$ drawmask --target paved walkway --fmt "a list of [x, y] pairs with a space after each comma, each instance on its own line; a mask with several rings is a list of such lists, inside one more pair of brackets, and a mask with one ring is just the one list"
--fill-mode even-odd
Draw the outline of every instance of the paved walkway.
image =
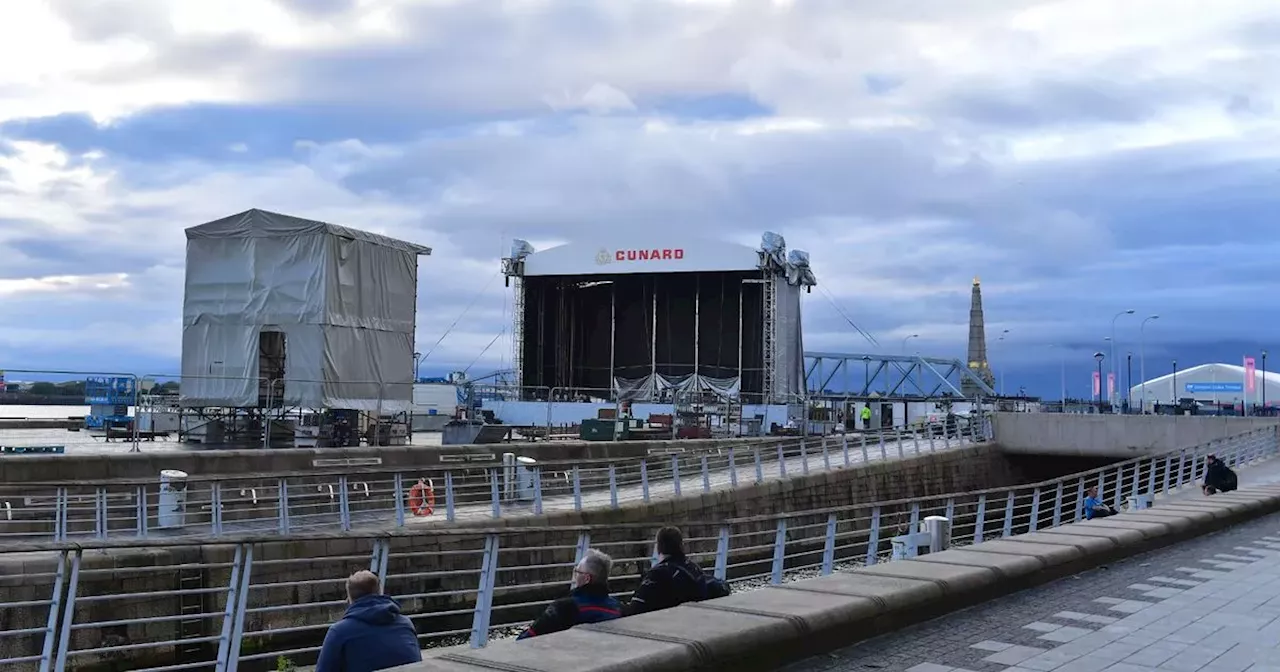
[[[904, 630], [789, 666], [786, 672], [1057, 672], [1280, 672], [1280, 513], [1005, 597]], [[1242, 485], [1280, 483], [1280, 460], [1239, 472]], [[1203, 496], [1188, 488], [1181, 496]]]
[[[823, 454], [821, 437], [807, 441], [807, 459], [802, 459], [796, 452], [798, 448], [788, 446], [788, 452], [795, 454], [780, 463], [776, 450], [761, 450], [761, 470], [766, 481], [787, 477], [844, 468], [845, 458], [842, 440], [836, 436], [828, 438], [826, 455]], [[917, 440], [887, 441], [882, 451], [879, 442], [867, 444], [865, 456], [858, 436], [850, 435], [848, 456], [850, 466], [886, 460], [894, 460], [930, 454], [930, 442], [926, 437]], [[732, 488], [734, 479], [728, 467], [709, 469], [705, 483], [701, 470], [682, 468], [680, 482], [680, 495], [689, 496], [698, 493]], [[757, 475], [753, 450], [743, 449], [735, 452], [737, 485], [744, 486], [754, 483]], [[455, 507], [455, 520], [472, 522], [492, 517], [492, 504], [487, 502]], [[608, 488], [582, 492], [582, 509], [603, 509], [612, 506], [612, 496]], [[677, 494], [673, 478], [665, 477], [661, 479], [651, 479], [649, 486], [650, 501], [674, 498]], [[572, 494], [543, 497], [543, 513], [574, 511], [575, 502]], [[619, 504], [642, 501], [644, 497], [642, 484], [637, 479], [618, 485]], [[424, 525], [445, 523], [444, 499], [437, 483], [437, 508], [434, 516], [407, 519], [407, 524]], [[502, 517], [533, 515], [532, 503], [521, 503], [502, 507]], [[933, 453], [947, 451], [948, 443], [940, 438], [934, 440]], [[954, 450], [975, 444], [952, 438], [948, 448]], [[649, 460], [652, 465], [667, 458], [656, 457]]]

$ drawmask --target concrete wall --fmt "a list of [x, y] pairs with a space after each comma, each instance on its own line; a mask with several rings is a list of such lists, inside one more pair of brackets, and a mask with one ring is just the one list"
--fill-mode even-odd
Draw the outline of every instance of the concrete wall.
[[[568, 580], [567, 569], [538, 566], [572, 562], [578, 531], [563, 527], [582, 524], [610, 526], [593, 533], [592, 543], [615, 556], [614, 590], [631, 591], [647, 566], [653, 529], [668, 521], [682, 525], [688, 539], [705, 539], [691, 545], [690, 552], [713, 552], [719, 520], [974, 490], [1027, 482], [1017, 466], [988, 445], [939, 454], [873, 464], [649, 504], [637, 502], [616, 509], [483, 521], [485, 527], [537, 528], [505, 534], [501, 564], [529, 568], [501, 575], [506, 585], [551, 582], [549, 587], [501, 591], [498, 604], [535, 603], [502, 611], [502, 618], [521, 621], [533, 618], [545, 602], [565, 592], [556, 583]], [[252, 583], [291, 583], [252, 592], [250, 607], [335, 601], [332, 606], [250, 614], [248, 631], [325, 624], [340, 615], [343, 585], [340, 579], [366, 562], [372, 540], [335, 535], [324, 539], [265, 541], [256, 549]], [[439, 612], [471, 609], [482, 535], [437, 535], [392, 532], [388, 590], [394, 594], [437, 594], [403, 601], [406, 612], [440, 614], [417, 621], [420, 633], [468, 628], [471, 615]], [[181, 571], [163, 566], [176, 562], [229, 562], [233, 550], [223, 542], [177, 549], [86, 551], [85, 569], [107, 570], [82, 576], [80, 595], [171, 590], [180, 585], [226, 586], [227, 568]], [[22, 576], [52, 571], [53, 556], [43, 554], [0, 555], [0, 603], [48, 595], [52, 578], [26, 579]], [[178, 637], [178, 622], [153, 619], [103, 632], [92, 628], [76, 630], [74, 648], [101, 646], [103, 642], [167, 641]], [[155, 597], [119, 602], [88, 603], [77, 621], [175, 615], [180, 607], [177, 597]], [[174, 651], [138, 649], [129, 653], [132, 659], [111, 661], [123, 669], [176, 663]], [[731, 570], [731, 577], [767, 571], [771, 549], [734, 552], [732, 562], [757, 562]], [[735, 526], [735, 531], [758, 531], [763, 536], [735, 542], [738, 546], [770, 544], [776, 522], [767, 519]], [[8, 611], [3, 628], [43, 627], [43, 611], [33, 609]], [[1, 654], [38, 650], [39, 637], [0, 639]], [[290, 635], [287, 643], [301, 647], [319, 644], [324, 627]], [[905, 518], [906, 506], [901, 511], [884, 509], [881, 521], [890, 531]], [[220, 615], [222, 598], [211, 595], [202, 610]], [[1079, 459], [1058, 458], [1062, 474], [1077, 470]], [[213, 617], [206, 624], [206, 634], [216, 634], [221, 620]], [[802, 526], [826, 519], [822, 513], [813, 520], [795, 519], [797, 535]], [[813, 552], [821, 554], [820, 524], [814, 532]], [[261, 649], [255, 640], [246, 642], [245, 655]], [[277, 650], [286, 641], [278, 638], [270, 645]], [[295, 560], [275, 565], [257, 561]]]
[[1248, 432], [1263, 427], [1280, 426], [1280, 418], [1249, 418], [1208, 416], [1096, 415], [1047, 413], [993, 413], [994, 440], [1005, 452], [1045, 455], [1103, 456], [1124, 459], [1198, 445]]

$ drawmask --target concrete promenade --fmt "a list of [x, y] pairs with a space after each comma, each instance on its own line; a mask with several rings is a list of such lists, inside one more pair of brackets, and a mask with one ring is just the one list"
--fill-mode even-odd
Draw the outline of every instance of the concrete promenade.
[[[1157, 672], [1280, 672], [1280, 516], [1279, 512], [1220, 532], [1128, 559], [1003, 598], [923, 624], [789, 666], [786, 672], [849, 672], [874, 669], [878, 672]], [[1241, 473], [1242, 486], [1280, 484], [1280, 462], [1274, 461]], [[1204, 499], [1198, 492], [1188, 491], [1168, 501]]]
[[[483, 649], [437, 649], [425, 663], [402, 669], [471, 672], [487, 669], [517, 670], [768, 670], [815, 653], [832, 651], [790, 666], [790, 672], [885, 670], [893, 672], [1047, 672], [1058, 669], [1145, 672], [1162, 669], [1184, 672], [1265, 672], [1276, 660], [1275, 641], [1280, 632], [1280, 537], [1273, 528], [1280, 520], [1280, 461], [1273, 459], [1241, 469], [1242, 490], [1205, 498], [1189, 483], [1148, 510], [1124, 512], [1113, 518], [1072, 523], [940, 552], [753, 590], [710, 601], [571, 630], [522, 642], [496, 642]], [[842, 644], [883, 633], [885, 637], [840, 649]], [[1139, 567], [1132, 576], [1117, 574], [1110, 567]], [[1243, 635], [1222, 634], [1237, 625], [1249, 632]], [[1013, 606], [995, 614], [982, 611], [1002, 604]], [[1177, 656], [1186, 667], [1161, 667]], [[1172, 564], [1153, 563], [1168, 554]], [[1273, 442], [1264, 456], [1277, 454]]]
[[[735, 450], [736, 469], [708, 467], [705, 480], [701, 469], [682, 468], [677, 492], [676, 480], [669, 477], [650, 479], [648, 489], [651, 502], [704, 492], [724, 490], [757, 482], [757, 469], [753, 451], [748, 449]], [[801, 458], [796, 447], [788, 447], [785, 460], [779, 460], [776, 449], [761, 450], [760, 472], [766, 481], [844, 468], [846, 456], [841, 435], [827, 437], [825, 454], [822, 439], [816, 436], [806, 442], [806, 456]], [[853, 466], [930, 454], [975, 445], [971, 440], [935, 438], [931, 447], [929, 438], [869, 443], [864, 447], [857, 435], [849, 435], [848, 466]], [[475, 522], [493, 519], [492, 503], [486, 503], [455, 506], [456, 521]], [[613, 493], [607, 488], [581, 492], [582, 509], [604, 509], [613, 506]], [[543, 496], [542, 514], [574, 511], [577, 505], [572, 494]], [[637, 479], [618, 483], [617, 498], [619, 504], [644, 501], [644, 487]], [[446, 523], [442, 498], [437, 484], [437, 507], [434, 516], [406, 518], [408, 525], [437, 525]], [[532, 502], [502, 506], [501, 517], [534, 516]], [[543, 475], [544, 479], [560, 478], [565, 485], [570, 484], [568, 472]], [[661, 464], [664, 457], [649, 458], [649, 464]], [[728, 451], [723, 451], [721, 459], [727, 461]]]

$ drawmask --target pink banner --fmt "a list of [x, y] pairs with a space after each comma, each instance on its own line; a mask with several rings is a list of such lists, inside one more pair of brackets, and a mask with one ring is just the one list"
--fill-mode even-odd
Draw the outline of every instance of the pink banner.
[[1099, 372], [1095, 371], [1092, 374], [1092, 393], [1095, 397], [1099, 394], [1100, 388], [1100, 376]]
[[1255, 364], [1255, 358], [1247, 355], [1244, 359], [1245, 379], [1244, 384], [1246, 392], [1253, 393], [1255, 390], [1256, 383]]
[[1107, 375], [1107, 379], [1108, 399], [1114, 400], [1115, 396], [1115, 389], [1116, 383], [1115, 374], [1109, 372]]

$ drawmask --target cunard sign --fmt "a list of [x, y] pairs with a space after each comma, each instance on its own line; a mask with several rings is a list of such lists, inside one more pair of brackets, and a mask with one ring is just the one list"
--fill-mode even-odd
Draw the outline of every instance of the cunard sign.
[[648, 249], [618, 249], [613, 252], [612, 261], [622, 262], [669, 260], [683, 260], [685, 251], [681, 248], [650, 248]]

